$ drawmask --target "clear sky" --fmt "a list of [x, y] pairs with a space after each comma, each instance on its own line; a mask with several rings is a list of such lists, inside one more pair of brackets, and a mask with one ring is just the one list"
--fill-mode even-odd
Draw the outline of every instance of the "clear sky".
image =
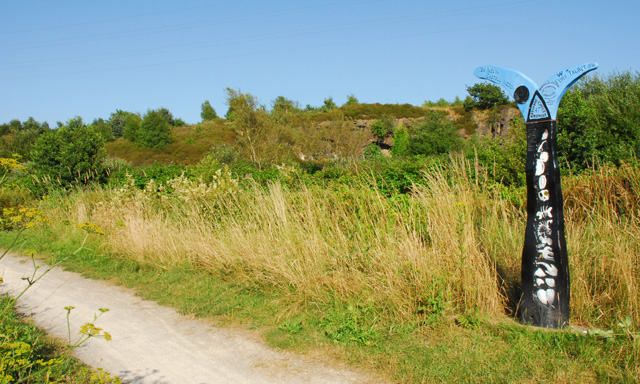
[[201, 104], [208, 99], [221, 117], [226, 113], [225, 96], [227, 87], [250, 93], [267, 106], [279, 95], [305, 105], [319, 106], [330, 96], [340, 106], [351, 93], [362, 103], [407, 103], [419, 106], [426, 100], [463, 98], [467, 95], [466, 88], [480, 81], [472, 75], [476, 66], [493, 65], [519, 70], [539, 84], [561, 69], [592, 61], [601, 64], [596, 74], [605, 75], [618, 71], [640, 71], [640, 2], [636, 0], [534, 1], [487, 0], [483, 1], [332, 0], [210, 1], [198, 0], [22, 1], [0, 0], [0, 123], [31, 117], [54, 126], [78, 115], [88, 123], [99, 117], [106, 119], [118, 109], [144, 114], [147, 110], [165, 107], [188, 123], [200, 122]]

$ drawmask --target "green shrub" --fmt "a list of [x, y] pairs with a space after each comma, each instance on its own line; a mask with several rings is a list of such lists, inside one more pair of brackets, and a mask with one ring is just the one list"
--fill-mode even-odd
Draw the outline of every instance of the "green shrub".
[[72, 184], [87, 184], [93, 181], [101, 181], [104, 177], [104, 161], [106, 154], [103, 137], [92, 127], [81, 126], [74, 129], [67, 127], [62, 127], [54, 131], [46, 132], [37, 140], [31, 153], [33, 171], [39, 177], [48, 177], [57, 181], [59, 185], [64, 186]]
[[379, 146], [375, 143], [371, 143], [366, 147], [365, 148], [363, 152], [363, 155], [365, 159], [373, 160], [378, 159], [383, 157], [382, 151], [381, 150]]
[[138, 133], [136, 142], [141, 146], [149, 148], [161, 148], [172, 142], [172, 134], [171, 130], [172, 126], [170, 122], [167, 115], [168, 111], [164, 112], [162, 110], [151, 110], [146, 113], [142, 120]]
[[408, 155], [409, 147], [409, 133], [403, 125], [399, 125], [395, 130], [393, 135], [394, 141], [391, 150], [392, 155], [397, 156], [404, 156]]
[[637, 158], [640, 153], [640, 73], [623, 72], [601, 77], [594, 76], [584, 78], [564, 95], [558, 111], [558, 140], [560, 161], [561, 165], [568, 163], [574, 171], [582, 171], [600, 163], [619, 165], [622, 161]]
[[449, 152], [459, 150], [462, 146], [463, 141], [459, 134], [455, 125], [447, 119], [440, 116], [435, 115], [429, 117], [424, 121], [412, 128], [408, 145], [408, 154], [416, 156], [427, 156], [443, 154], [448, 154]]
[[381, 118], [374, 121], [371, 126], [371, 130], [374, 136], [379, 141], [384, 140], [388, 135], [392, 133], [394, 129], [394, 125], [393, 116], [389, 115], [386, 115]]

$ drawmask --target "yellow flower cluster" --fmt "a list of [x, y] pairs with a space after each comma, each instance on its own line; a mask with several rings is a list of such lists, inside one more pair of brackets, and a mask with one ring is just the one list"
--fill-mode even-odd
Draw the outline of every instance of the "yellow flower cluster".
[[42, 211], [34, 208], [22, 208], [18, 209], [14, 208], [4, 208], [3, 211], [2, 218], [0, 218], [0, 225], [5, 229], [26, 229], [34, 227], [38, 223], [51, 223], [48, 219], [44, 217]]
[[0, 167], [7, 170], [13, 169], [26, 170], [24, 166], [23, 166], [14, 158], [0, 158]]
[[76, 224], [77, 228], [82, 229], [89, 233], [99, 234], [100, 235], [104, 235], [105, 233], [102, 228], [98, 227], [96, 224], [89, 222], [82, 222], [84, 223]]
[[80, 327], [78, 334], [89, 337], [103, 337], [106, 341], [110, 341], [112, 338], [110, 334], [99, 327], [97, 327], [92, 323], [86, 323]]

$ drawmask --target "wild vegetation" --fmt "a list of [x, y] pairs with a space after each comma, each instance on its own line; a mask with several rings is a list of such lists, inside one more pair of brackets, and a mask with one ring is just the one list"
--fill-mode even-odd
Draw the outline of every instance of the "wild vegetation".
[[[172, 129], [172, 142], [162, 148], [142, 148], [122, 137], [107, 143], [106, 152], [119, 158], [105, 161], [92, 179], [68, 178], [37, 168], [35, 157], [21, 169], [13, 169], [0, 201], [4, 207], [36, 206], [52, 224], [28, 230], [23, 247], [32, 248], [71, 269], [138, 288], [143, 296], [180, 308], [183, 312], [215, 318], [217, 322], [258, 329], [271, 345], [308, 351], [314, 349], [375, 369], [396, 382], [632, 382], [640, 380], [640, 168], [637, 163], [640, 110], [637, 104], [638, 75], [614, 74], [606, 78], [589, 78], [567, 94], [560, 110], [559, 137], [564, 146], [579, 142], [591, 156], [578, 155], [565, 147], [563, 163], [566, 231], [572, 282], [571, 329], [552, 332], [521, 326], [514, 318], [519, 302], [520, 259], [526, 215], [524, 180], [525, 128], [521, 121], [514, 121], [510, 138], [463, 137], [464, 106], [390, 106], [360, 105], [352, 94], [341, 108], [328, 98], [322, 108], [303, 108], [281, 96], [268, 111], [252, 95], [229, 89], [226, 119], [215, 118], [208, 103], [203, 103], [202, 124]], [[138, 166], [149, 158], [184, 158], [185, 147], [193, 151], [189, 161]], [[15, 233], [6, 225], [0, 239], [6, 245]], [[597, 151], [616, 139], [619, 152]], [[589, 140], [580, 141], [577, 132], [589, 124]], [[78, 223], [90, 223], [95, 230], [91, 236]], [[111, 121], [127, 120], [131, 115], [115, 114]], [[611, 136], [605, 128], [615, 125]]]

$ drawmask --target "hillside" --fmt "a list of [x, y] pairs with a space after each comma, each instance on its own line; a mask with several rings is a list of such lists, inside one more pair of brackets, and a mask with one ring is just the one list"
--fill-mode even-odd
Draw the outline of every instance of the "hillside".
[[[474, 135], [496, 137], [507, 137], [510, 130], [512, 120], [520, 116], [519, 111], [511, 106], [502, 106], [496, 112], [486, 111], [477, 111], [467, 112], [461, 107], [449, 107], [445, 108], [435, 107], [426, 108], [409, 105], [387, 104], [360, 104], [343, 106], [329, 111], [311, 113], [302, 111], [300, 113], [315, 125], [321, 125], [339, 121], [347, 121], [356, 132], [364, 133], [366, 137], [362, 142], [366, 145], [376, 141], [370, 127], [379, 119], [391, 118], [395, 127], [400, 126], [411, 127], [429, 116], [442, 114], [456, 125], [461, 136], [466, 138]], [[119, 138], [105, 145], [109, 157], [123, 159], [134, 165], [161, 163], [168, 164], [173, 163], [191, 165], [198, 163], [211, 148], [220, 144], [236, 145], [235, 133], [226, 119], [216, 119], [207, 122], [175, 128], [172, 143], [160, 149], [140, 147], [124, 138]], [[390, 133], [382, 145], [387, 146], [394, 144]]]

